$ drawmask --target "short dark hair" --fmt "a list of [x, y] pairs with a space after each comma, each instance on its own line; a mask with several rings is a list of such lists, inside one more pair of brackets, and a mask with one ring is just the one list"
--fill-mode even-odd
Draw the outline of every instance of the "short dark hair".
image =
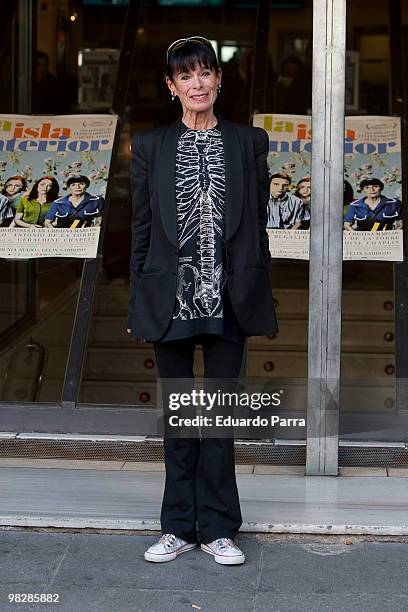
[[368, 178], [361, 181], [361, 182], [359, 186], [360, 190], [364, 189], [366, 186], [373, 185], [377, 185], [382, 191], [384, 188], [384, 184], [380, 179], [376, 178]]
[[289, 182], [290, 185], [292, 183], [292, 179], [290, 175], [284, 172], [276, 172], [270, 176], [270, 184], [274, 178], [280, 178], [285, 180]]
[[179, 46], [173, 51], [170, 51], [166, 67], [166, 76], [172, 79], [175, 73], [180, 72], [187, 72], [190, 70], [194, 70], [197, 65], [218, 72], [220, 68], [214, 49], [209, 40], [207, 44], [200, 42], [196, 42], [192, 40], [188, 40], [183, 44]]
[[90, 181], [87, 176], [81, 175], [79, 176], [71, 176], [67, 181], [66, 183], [67, 189], [71, 184], [76, 183], [84, 183], [88, 188], [90, 185]]

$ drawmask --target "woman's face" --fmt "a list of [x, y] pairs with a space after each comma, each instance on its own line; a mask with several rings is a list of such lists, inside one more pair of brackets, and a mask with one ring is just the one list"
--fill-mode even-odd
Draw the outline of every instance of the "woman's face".
[[194, 69], [187, 72], [181, 72], [174, 74], [172, 80], [167, 76], [166, 81], [169, 88], [179, 98], [183, 108], [183, 112], [190, 112], [199, 113], [211, 110], [217, 97], [217, 88], [221, 81], [221, 69], [218, 73], [207, 68], [196, 65]]
[[72, 195], [79, 196], [85, 195], [84, 194], [86, 190], [86, 183], [82, 182], [76, 182], [70, 184], [69, 189]]
[[379, 185], [371, 184], [372, 185], [367, 185], [363, 188], [364, 196], [373, 198], [378, 197], [381, 193], [381, 188]]
[[17, 194], [22, 191], [24, 187], [22, 182], [20, 180], [16, 179], [11, 179], [6, 183], [5, 188], [6, 194], [9, 196], [13, 196]]
[[47, 194], [50, 190], [52, 186], [52, 181], [48, 179], [44, 179], [39, 182], [37, 187], [38, 195], [43, 195]]
[[310, 197], [311, 193], [311, 186], [310, 182], [305, 181], [305, 182], [299, 184], [298, 188], [298, 192], [301, 196], [302, 198], [306, 198]]

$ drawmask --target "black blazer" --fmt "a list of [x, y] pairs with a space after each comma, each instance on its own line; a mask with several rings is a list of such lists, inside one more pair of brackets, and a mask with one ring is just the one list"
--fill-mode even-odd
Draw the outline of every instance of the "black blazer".
[[[164, 333], [171, 319], [175, 307], [178, 252], [175, 182], [175, 169], [176, 151], [181, 124], [180, 118], [175, 123], [135, 135], [133, 140], [131, 178], [133, 208], [128, 327], [134, 337], [156, 342]], [[277, 325], [269, 277], [270, 254], [266, 229], [269, 183], [266, 159], [269, 146], [268, 137], [264, 130], [230, 122], [219, 118], [224, 148], [226, 180], [225, 219], [225, 245], [227, 285], [233, 309], [239, 323], [248, 336], [276, 334]]]

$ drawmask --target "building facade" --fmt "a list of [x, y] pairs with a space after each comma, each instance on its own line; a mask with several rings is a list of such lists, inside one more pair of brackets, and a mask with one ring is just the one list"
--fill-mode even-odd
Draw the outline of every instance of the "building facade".
[[[109, 187], [109, 209], [104, 220], [104, 234], [97, 260], [58, 258], [1, 261], [0, 362], [1, 373], [0, 410], [3, 455], [41, 453], [69, 455], [103, 452], [97, 441], [87, 451], [85, 439], [112, 436], [111, 456], [120, 451], [120, 441], [132, 437], [137, 458], [159, 458], [160, 442], [155, 427], [155, 406], [157, 402], [157, 373], [152, 345], [135, 343], [126, 333], [130, 238], [129, 166], [133, 133], [171, 122], [179, 112], [164, 84], [164, 56], [169, 42], [194, 33], [212, 40], [223, 71], [223, 86], [217, 110], [231, 120], [248, 124], [259, 112], [312, 117], [314, 146], [312, 155], [313, 205], [309, 261], [273, 258], [270, 274], [281, 332], [275, 337], [254, 337], [247, 343], [246, 376], [299, 388], [301, 399], [293, 412], [306, 418], [308, 427], [301, 431], [279, 429], [269, 440], [236, 440], [238, 461], [306, 464], [308, 474], [336, 474], [339, 465], [400, 465], [408, 461], [408, 330], [406, 307], [408, 296], [407, 262], [342, 261], [342, 211], [335, 212], [335, 201], [343, 199], [343, 140], [345, 116], [400, 116], [405, 136], [408, 0], [374, 0], [369, 9], [356, 0], [275, 1], [207, 0], [109, 1], [101, 0], [19, 0], [1, 8], [5, 34], [2, 41], [1, 80], [4, 86], [0, 107], [2, 114], [72, 114], [118, 112], [122, 122]], [[406, 175], [406, 149], [402, 153], [402, 176]], [[197, 352], [197, 374], [202, 371], [201, 351]], [[406, 190], [402, 181], [403, 218]]]

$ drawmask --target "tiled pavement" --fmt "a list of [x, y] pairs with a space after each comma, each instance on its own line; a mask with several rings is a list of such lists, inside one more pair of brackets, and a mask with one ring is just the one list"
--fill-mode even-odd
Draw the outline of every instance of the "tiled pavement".
[[[157, 537], [149, 535], [107, 533], [37, 532], [26, 530], [2, 530], [0, 534], [0, 612], [22, 611], [99, 612], [183, 612], [199, 610], [206, 612], [222, 612], [229, 610], [236, 612], [400, 612], [408, 610], [408, 543], [368, 541], [349, 536], [293, 537], [262, 535], [240, 535], [240, 544], [248, 558], [244, 566], [228, 567], [217, 565], [210, 556], [197, 549], [183, 555], [173, 562], [161, 564], [146, 563], [142, 553]], [[59, 595], [59, 603], [9, 603], [10, 593]]]

